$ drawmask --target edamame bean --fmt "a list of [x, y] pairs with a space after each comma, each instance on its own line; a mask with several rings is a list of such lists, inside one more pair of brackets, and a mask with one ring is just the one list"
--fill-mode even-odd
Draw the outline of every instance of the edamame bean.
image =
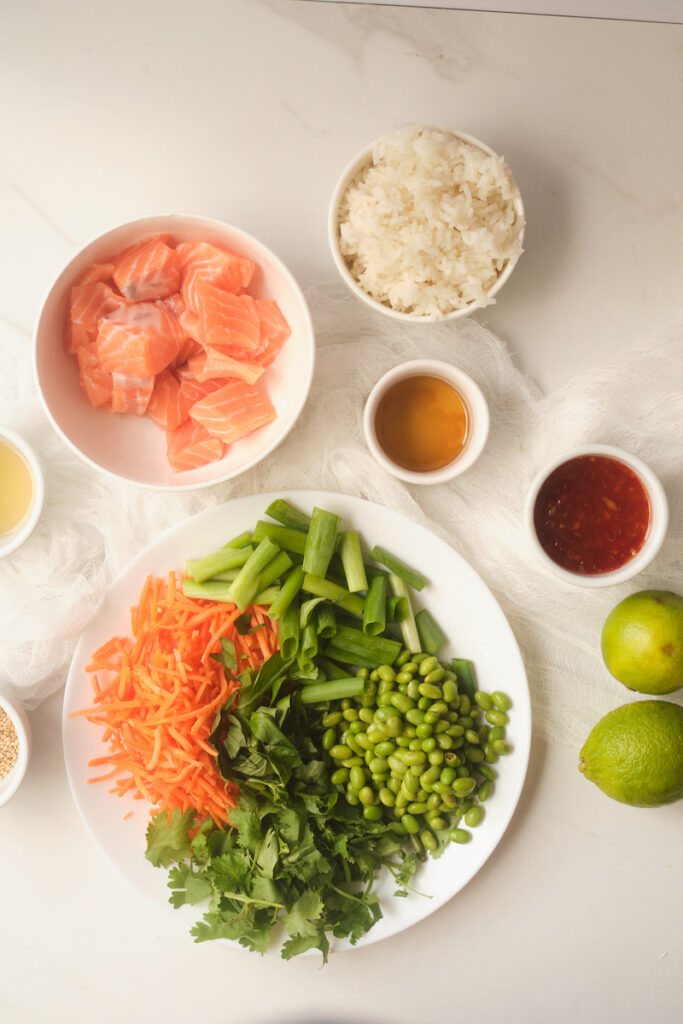
[[369, 786], [363, 786], [357, 793], [358, 798], [363, 805], [368, 805], [374, 803], [375, 795], [373, 789]]
[[443, 679], [445, 675], [443, 668], [437, 667], [425, 676], [425, 684], [435, 684], [440, 683]]
[[464, 829], [458, 828], [453, 828], [449, 833], [449, 837], [451, 841], [457, 844], [465, 844], [469, 842], [472, 837], [470, 833]]
[[366, 775], [364, 769], [360, 766], [354, 766], [349, 769], [349, 784], [352, 789], [357, 792], [365, 785], [366, 779]]
[[445, 701], [452, 704], [458, 695], [457, 684], [449, 679], [445, 679], [442, 684], [442, 695]]
[[507, 712], [511, 707], [511, 700], [503, 691], [494, 691], [491, 695], [492, 701], [496, 708], [497, 709], [503, 712]]
[[395, 804], [395, 795], [389, 787], [382, 787], [378, 794], [380, 802], [386, 807], [393, 807]]
[[406, 695], [400, 693], [392, 692], [389, 699], [394, 708], [404, 714], [415, 706], [413, 700]]
[[406, 809], [408, 813], [419, 815], [423, 814], [427, 811], [428, 807], [426, 802], [419, 801], [415, 801], [408, 804]]
[[389, 763], [385, 758], [375, 757], [370, 761], [368, 766], [371, 772], [376, 773], [381, 773], [387, 771], [389, 768]]
[[485, 716], [487, 721], [494, 726], [503, 726], [507, 725], [509, 721], [509, 717], [505, 712], [498, 710], [489, 710]]
[[438, 685], [426, 682], [419, 683], [418, 689], [421, 696], [428, 698], [431, 700], [438, 700], [442, 695], [441, 689]]
[[471, 828], [477, 827], [480, 824], [484, 817], [485, 812], [483, 807], [476, 805], [466, 812], [464, 819], [466, 825]]
[[490, 797], [492, 790], [492, 782], [489, 780], [485, 780], [479, 787], [477, 791], [477, 797], [480, 802], [485, 802]]
[[479, 734], [472, 729], [465, 730], [465, 739], [468, 743], [475, 744], [480, 744], [480, 739]]
[[416, 835], [420, 830], [420, 826], [418, 821], [412, 814], [404, 813], [400, 819], [401, 823], [405, 830], [410, 835]]
[[474, 700], [481, 709], [485, 711], [491, 709], [493, 705], [493, 701], [490, 694], [480, 691], [474, 692]]
[[327, 728], [335, 726], [341, 722], [343, 717], [341, 712], [337, 711], [333, 712], [330, 712], [325, 715], [322, 720], [322, 725]]
[[429, 814], [427, 817], [427, 821], [431, 828], [437, 831], [446, 830], [448, 823], [445, 818], [437, 814], [433, 815]]
[[424, 677], [438, 667], [438, 659], [434, 656], [426, 656], [418, 662], [418, 674]]
[[393, 682], [395, 678], [396, 674], [394, 669], [389, 665], [384, 664], [380, 666], [377, 671], [378, 671], [379, 679], [386, 682]]
[[405, 749], [398, 751], [397, 756], [406, 766], [416, 765], [420, 765], [424, 763], [427, 757], [422, 750], [406, 750]]
[[346, 768], [341, 767], [331, 774], [330, 781], [333, 785], [344, 785], [349, 780], [350, 770]]
[[452, 782], [451, 787], [454, 793], [459, 796], [467, 796], [475, 789], [476, 785], [475, 780], [470, 777], [459, 777]]
[[336, 741], [336, 732], [334, 728], [328, 728], [323, 735], [322, 740], [322, 745], [324, 750], [329, 751], [331, 747], [335, 745]]
[[493, 749], [497, 754], [502, 755], [506, 755], [512, 752], [512, 747], [504, 740], [495, 740], [492, 744]]
[[367, 820], [374, 821], [379, 821], [382, 819], [383, 815], [381, 807], [374, 805], [366, 805], [363, 809], [363, 815]]
[[329, 749], [329, 753], [332, 758], [339, 761], [346, 759], [352, 756], [352, 751], [346, 744], [335, 744]]
[[425, 829], [420, 832], [420, 839], [425, 849], [430, 852], [435, 851], [438, 847], [438, 842], [436, 838], [430, 830]]

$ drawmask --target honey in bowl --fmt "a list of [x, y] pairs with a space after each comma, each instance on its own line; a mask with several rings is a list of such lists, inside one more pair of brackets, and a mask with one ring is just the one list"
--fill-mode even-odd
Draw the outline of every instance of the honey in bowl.
[[32, 508], [35, 494], [33, 475], [25, 457], [12, 445], [0, 437], [0, 537], [11, 534], [24, 524]]
[[440, 377], [427, 374], [417, 374], [402, 378], [388, 388], [379, 401], [375, 415], [375, 429], [377, 440], [387, 457], [399, 467], [414, 472], [430, 472], [447, 466], [461, 453], [467, 442], [470, 426], [468, 409], [462, 397], [452, 384]]

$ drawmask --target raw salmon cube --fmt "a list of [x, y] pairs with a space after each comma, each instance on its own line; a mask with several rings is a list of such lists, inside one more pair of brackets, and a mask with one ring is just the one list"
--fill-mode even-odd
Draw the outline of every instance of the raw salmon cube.
[[259, 319], [260, 331], [260, 344], [253, 357], [254, 361], [259, 363], [264, 367], [270, 366], [291, 334], [291, 330], [276, 301], [271, 299], [255, 299], [255, 309]]
[[65, 329], [63, 337], [63, 342], [65, 351], [70, 354], [75, 354], [77, 349], [84, 345], [92, 345], [96, 339], [96, 333], [88, 330], [80, 324], [74, 324], [69, 320]]
[[245, 436], [254, 430], [276, 419], [276, 412], [268, 396], [262, 388], [239, 381], [231, 381], [221, 388], [195, 403], [191, 408], [190, 415], [195, 422], [199, 423], [212, 435], [229, 444]]
[[89, 331], [96, 331], [99, 322], [102, 318], [127, 306], [126, 299], [115, 293], [111, 287], [100, 281], [75, 285], [71, 290], [70, 301], [70, 318], [72, 323], [83, 327]]
[[189, 409], [182, 395], [180, 381], [167, 369], [156, 377], [153, 389], [145, 414], [162, 429], [166, 431], [175, 429], [189, 417]]
[[179, 244], [176, 250], [180, 262], [183, 278], [182, 293], [188, 308], [197, 315], [201, 301], [196, 289], [200, 281], [209, 281], [222, 289], [236, 294], [247, 288], [251, 281], [256, 265], [246, 258], [204, 242], [186, 242]]
[[111, 263], [93, 263], [86, 269], [78, 280], [77, 284], [93, 283], [102, 281], [105, 282], [111, 278], [115, 266]]
[[176, 472], [184, 471], [199, 467], [222, 458], [225, 451], [225, 446], [222, 441], [210, 435], [200, 424], [189, 419], [174, 430], [167, 432], [167, 458], [172, 469]]
[[135, 303], [100, 322], [97, 338], [98, 359], [104, 369], [134, 377], [154, 377], [176, 359], [187, 339], [178, 323], [163, 306], [150, 303]]
[[81, 386], [90, 404], [96, 407], [101, 406], [107, 406], [111, 403], [113, 386], [112, 375], [101, 368], [98, 361], [95, 346], [91, 343], [79, 345], [75, 351], [78, 362]]
[[209, 348], [188, 359], [188, 367], [198, 381], [202, 382], [220, 378], [237, 378], [253, 384], [263, 372], [263, 367], [257, 364], [244, 362], [236, 359], [218, 349]]
[[154, 387], [154, 377], [136, 377], [114, 372], [112, 376], [112, 411], [119, 413], [132, 413], [139, 416], [144, 416]]
[[198, 314], [199, 326], [199, 339], [205, 346], [226, 348], [230, 354], [252, 353], [258, 349], [260, 341], [260, 324], [253, 298], [247, 294], [235, 295], [224, 291], [207, 281], [202, 281], [197, 286], [197, 293], [201, 301]]
[[225, 379], [210, 380], [205, 382], [198, 382], [187, 366], [176, 369], [174, 374], [180, 382], [181, 392], [188, 409], [198, 401], [217, 390], [229, 382]]
[[142, 241], [126, 249], [113, 260], [114, 268], [112, 276], [118, 288], [127, 299], [137, 302], [166, 298], [179, 291], [181, 280], [181, 270], [176, 250], [169, 246], [170, 236], [157, 236]]

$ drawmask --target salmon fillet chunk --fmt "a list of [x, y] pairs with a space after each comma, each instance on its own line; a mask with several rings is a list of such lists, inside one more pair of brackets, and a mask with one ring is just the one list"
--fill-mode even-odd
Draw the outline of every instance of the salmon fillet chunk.
[[136, 302], [167, 298], [179, 291], [181, 280], [181, 269], [177, 252], [168, 244], [170, 236], [157, 236], [142, 241], [126, 249], [113, 260], [113, 280], [121, 292], [128, 300]]
[[264, 389], [235, 379], [197, 402], [191, 407], [190, 414], [193, 421], [200, 424], [213, 436], [228, 444], [243, 438], [254, 430], [271, 422], [276, 418], [276, 411]]

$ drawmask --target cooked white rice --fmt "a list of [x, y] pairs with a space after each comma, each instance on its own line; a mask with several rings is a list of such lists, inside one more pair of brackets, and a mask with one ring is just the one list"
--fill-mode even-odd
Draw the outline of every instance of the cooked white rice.
[[339, 213], [339, 249], [353, 277], [369, 296], [395, 310], [436, 319], [471, 304], [484, 306], [496, 301], [487, 294], [509, 261], [515, 262], [522, 250], [523, 219], [520, 214], [519, 193], [504, 161], [455, 136], [429, 128], [410, 126], [383, 137], [373, 147], [372, 162], [357, 175], [342, 196]]

